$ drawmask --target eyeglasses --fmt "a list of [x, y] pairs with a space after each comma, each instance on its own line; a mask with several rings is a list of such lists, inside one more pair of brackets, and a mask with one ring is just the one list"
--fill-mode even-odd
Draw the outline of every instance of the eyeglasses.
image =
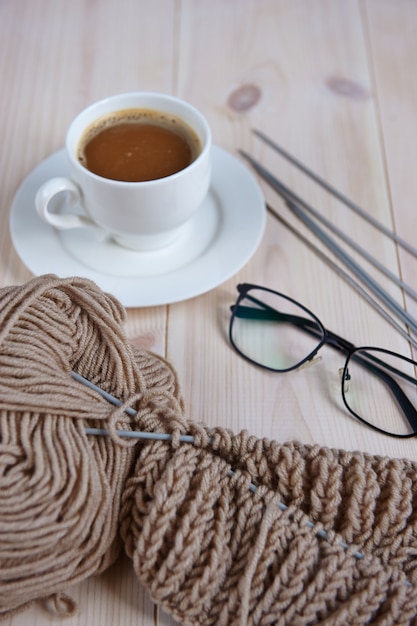
[[249, 284], [240, 284], [237, 288], [239, 293], [236, 304], [231, 307], [232, 312], [229, 329], [230, 342], [238, 354], [253, 364], [275, 372], [290, 372], [313, 360], [322, 346], [327, 344], [348, 355], [341, 371], [341, 391], [344, 404], [350, 413], [363, 423], [384, 434], [396, 437], [409, 437], [417, 435], [417, 383], [416, 374], [417, 362], [405, 356], [378, 347], [358, 347], [325, 328], [319, 319], [305, 307], [291, 298], [267, 288]]

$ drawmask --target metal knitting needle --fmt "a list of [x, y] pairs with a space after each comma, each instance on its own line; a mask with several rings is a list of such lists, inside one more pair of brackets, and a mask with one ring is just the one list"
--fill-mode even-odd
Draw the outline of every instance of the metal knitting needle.
[[[144, 439], [170, 441], [173, 439], [172, 435], [165, 433], [156, 433], [137, 431], [116, 430], [116, 435], [123, 437], [135, 439]], [[83, 384], [98, 393], [111, 404], [118, 407], [122, 406], [122, 402], [93, 383], [76, 372], [72, 371], [71, 375], [73, 379]], [[110, 434], [108, 429], [93, 428], [86, 428], [85, 430], [86, 434], [95, 435], [108, 435]], [[194, 437], [189, 435], [179, 435], [179, 441], [185, 443], [194, 443]], [[134, 417], [137, 415], [137, 411], [130, 407], [126, 407], [124, 411], [129, 416]]]
[[[287, 193], [292, 195], [294, 200], [305, 209], [330, 230], [357, 252], [371, 264], [414, 299], [417, 300], [417, 292], [399, 278], [387, 268], [383, 265], [374, 257], [347, 235], [333, 224], [310, 205], [302, 199], [291, 190], [286, 188]], [[273, 143], [264, 135], [258, 131], [252, 131], [256, 134], [269, 143]], [[280, 153], [284, 152], [287, 157], [294, 159], [274, 143], [273, 145]]]
[[287, 229], [304, 243], [308, 247], [324, 262], [351, 286], [389, 323], [401, 334], [417, 349], [417, 341], [408, 333], [380, 306], [378, 302], [369, 295], [351, 276], [335, 263], [317, 247], [288, 222], [273, 208], [267, 204], [267, 208], [277, 220], [281, 222]]
[[[115, 406], [121, 406], [122, 402], [117, 398], [102, 389], [87, 379], [76, 372], [72, 371], [70, 376], [75, 380], [95, 391], [110, 403]], [[165, 433], [139, 432], [135, 431], [116, 430], [116, 434], [119, 436], [141, 439], [170, 441], [173, 439], [172, 435]], [[317, 529], [314, 523], [307, 519], [306, 525], [314, 531], [317, 536], [325, 540], [329, 540], [329, 536], [327, 531], [323, 529]], [[107, 429], [85, 428], [86, 434], [102, 436], [111, 434]], [[179, 435], [179, 441], [189, 443], [195, 443], [195, 436], [187, 435]], [[355, 550], [352, 554], [356, 559], [360, 560], [365, 558], [364, 553]], [[289, 507], [278, 500], [277, 505], [283, 512], [287, 511]], [[258, 488], [252, 481], [249, 485], [249, 490], [253, 493], [257, 493]], [[137, 415], [136, 411], [130, 407], [126, 407], [125, 412], [130, 415]], [[339, 545], [345, 550], [349, 549], [350, 545], [343, 541], [339, 541]], [[232, 469], [228, 469], [228, 476], [232, 477], [236, 474]], [[408, 586], [413, 586], [407, 579], [404, 583]]]
[[292, 196], [294, 201], [305, 209], [319, 221], [357, 252], [371, 264], [414, 299], [417, 300], [417, 292], [413, 290], [410, 286], [405, 283], [363, 248], [347, 235], [333, 224], [329, 220], [291, 190], [280, 183], [288, 196]]
[[388, 228], [332, 186], [323, 179], [313, 172], [285, 150], [259, 130], [254, 129], [253, 132], [257, 136], [285, 158], [305, 174], [321, 186], [328, 192], [359, 215], [368, 222], [395, 242], [404, 249], [417, 258], [417, 249]]
[[386, 306], [413, 331], [417, 334], [417, 321], [404, 309], [381, 287], [348, 255], [333, 241], [327, 236], [325, 232], [321, 229], [291, 200], [286, 200], [286, 204], [290, 209], [313, 232], [332, 250], [335, 255], [339, 257], [352, 272], [366, 284], [368, 288], [384, 302]]
[[[122, 403], [119, 399], [110, 394], [76, 372], [72, 371], [70, 376], [75, 380], [95, 391], [110, 403], [115, 406], [121, 407]], [[129, 438], [170, 441], [174, 438], [172, 435], [165, 433], [158, 433], [134, 431], [116, 430], [117, 435]], [[317, 529], [314, 523], [307, 519], [306, 525], [317, 533], [315, 534], [323, 539], [328, 540], [330, 535], [323, 529]], [[109, 429], [85, 428], [86, 434], [99, 436], [110, 435]], [[179, 435], [179, 442], [192, 443], [196, 442], [194, 436], [188, 435]], [[283, 512], [287, 511], [289, 507], [278, 500], [277, 505]], [[137, 412], [128, 406], [125, 411], [129, 416], [137, 415]], [[249, 483], [249, 490], [253, 493], [257, 493], [258, 487], [253, 483]], [[364, 554], [356, 550], [352, 555], [358, 559], [364, 559]], [[340, 545], [346, 550], [350, 547], [347, 543], [340, 541]], [[232, 477], [236, 474], [232, 469], [228, 469], [228, 476]], [[211, 437], [208, 441], [212, 441]]]
[[294, 214], [330, 249], [368, 288], [371, 291], [400, 319], [417, 334], [417, 321], [405, 310], [381, 287], [333, 240], [293, 201], [293, 194], [275, 177], [259, 163], [244, 151], [240, 151], [243, 156], [247, 159], [262, 178], [285, 200], [287, 205]]

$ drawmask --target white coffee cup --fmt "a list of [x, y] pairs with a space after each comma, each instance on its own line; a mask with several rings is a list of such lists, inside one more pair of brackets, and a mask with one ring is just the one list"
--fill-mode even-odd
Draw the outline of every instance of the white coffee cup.
[[[188, 103], [172, 96], [156, 93], [134, 92], [112, 96], [93, 104], [81, 112], [72, 122], [67, 132], [65, 145], [70, 168], [70, 178], [53, 178], [44, 183], [38, 190], [35, 200], [36, 209], [40, 217], [57, 229], [83, 228], [87, 227], [96, 229], [125, 247], [137, 250], [151, 250], [161, 248], [173, 242], [201, 205], [209, 189], [211, 169], [211, 133], [208, 123], [200, 112]], [[103, 177], [89, 171], [80, 161], [77, 155], [80, 142], [89, 126], [103, 116], [128, 109], [144, 109], [158, 111], [180, 118], [195, 132], [200, 141], [201, 149], [195, 160], [182, 170], [164, 177], [140, 182], [126, 182]], [[56, 211], [57, 195], [64, 193], [66, 206], [71, 207], [79, 204], [85, 214], [68, 213]]]

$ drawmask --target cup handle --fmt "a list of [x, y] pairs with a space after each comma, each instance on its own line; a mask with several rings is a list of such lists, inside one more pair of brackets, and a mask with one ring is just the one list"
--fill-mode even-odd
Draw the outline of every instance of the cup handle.
[[40, 186], [36, 194], [35, 199], [35, 203], [36, 209], [41, 219], [50, 224], [57, 229], [64, 230], [83, 227], [93, 227], [98, 230], [97, 225], [87, 216], [72, 214], [59, 214], [51, 212], [49, 207], [52, 199], [59, 194], [63, 192], [67, 192], [66, 202], [67, 206], [72, 207], [81, 204], [82, 206], [81, 194], [79, 189], [74, 182], [69, 179], [61, 177], [57, 177], [49, 180]]

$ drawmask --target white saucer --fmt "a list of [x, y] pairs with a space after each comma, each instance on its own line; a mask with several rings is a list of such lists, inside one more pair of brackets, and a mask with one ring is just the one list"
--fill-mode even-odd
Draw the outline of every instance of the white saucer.
[[23, 263], [36, 275], [53, 273], [61, 277], [82, 276], [93, 280], [105, 291], [113, 294], [126, 307], [154, 306], [176, 302], [200, 295], [217, 286], [235, 274], [251, 257], [260, 243], [265, 225], [265, 205], [261, 190], [253, 176], [240, 161], [219, 147], [212, 146], [212, 183], [207, 197], [197, 213], [174, 243], [160, 251], [138, 252], [125, 249], [110, 241], [98, 241], [93, 231], [82, 229], [59, 231], [39, 219], [34, 206], [34, 197], [39, 186], [50, 177], [70, 175], [65, 150], [60, 150], [38, 165], [27, 177], [18, 190], [12, 204], [10, 216], [10, 231], [13, 244]]

